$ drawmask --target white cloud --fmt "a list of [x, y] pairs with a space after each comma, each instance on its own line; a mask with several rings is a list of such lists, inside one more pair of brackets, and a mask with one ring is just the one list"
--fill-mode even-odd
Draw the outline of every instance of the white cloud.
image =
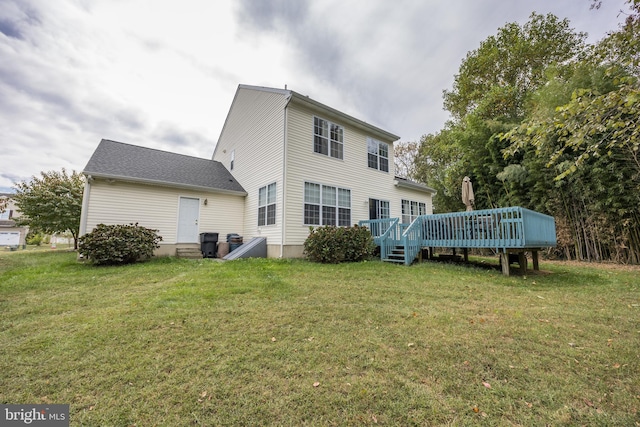
[[553, 1], [493, 0], [482, 2], [401, 1], [274, 1], [248, 0], [159, 2], [151, 0], [57, 0], [53, 3], [35, 0], [3, 0], [0, 9], [0, 191], [43, 170], [82, 169], [102, 137], [202, 157], [210, 157], [236, 88], [239, 83], [280, 87], [288, 87], [402, 136], [407, 141], [441, 128], [448, 116], [442, 109], [442, 90], [450, 88], [463, 56], [507, 22], [526, 22], [534, 7], [538, 13], [551, 12], [570, 19], [575, 29], [592, 33], [594, 42], [622, 21], [616, 11], [624, 6], [624, 0], [605, 1], [600, 11], [590, 11], [588, 0]]

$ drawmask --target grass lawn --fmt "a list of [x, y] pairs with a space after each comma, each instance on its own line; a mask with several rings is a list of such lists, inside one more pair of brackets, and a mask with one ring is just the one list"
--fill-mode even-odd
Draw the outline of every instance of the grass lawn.
[[640, 269], [541, 262], [542, 274], [505, 277], [500, 271], [432, 263], [408, 267], [378, 262], [324, 266], [300, 260], [245, 260], [222, 263], [211, 260], [158, 259], [125, 267], [95, 267], [76, 262], [75, 253], [56, 251], [0, 253], [0, 403], [70, 403], [72, 426], [365, 425], [567, 425], [640, 426]]

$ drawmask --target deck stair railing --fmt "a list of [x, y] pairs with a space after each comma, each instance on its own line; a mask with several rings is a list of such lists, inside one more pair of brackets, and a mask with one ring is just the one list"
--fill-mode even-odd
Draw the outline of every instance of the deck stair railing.
[[359, 226], [367, 226], [370, 230], [376, 244], [376, 245], [380, 246], [380, 255], [383, 260], [388, 259], [388, 256], [400, 242], [400, 238], [401, 232], [399, 226], [399, 218], [385, 218], [383, 219], [367, 220], [359, 221]]

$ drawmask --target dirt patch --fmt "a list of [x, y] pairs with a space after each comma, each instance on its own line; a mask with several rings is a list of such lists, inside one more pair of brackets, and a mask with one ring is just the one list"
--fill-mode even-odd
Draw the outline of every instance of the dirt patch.
[[563, 265], [573, 267], [585, 267], [585, 266], [604, 269], [613, 271], [636, 272], [640, 272], [640, 265], [636, 265], [618, 264], [610, 262], [597, 262], [575, 261], [557, 261], [545, 260], [542, 262], [558, 265]]

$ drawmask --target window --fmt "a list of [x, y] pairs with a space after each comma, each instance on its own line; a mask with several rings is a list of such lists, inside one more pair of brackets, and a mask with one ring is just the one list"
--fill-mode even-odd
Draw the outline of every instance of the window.
[[373, 220], [374, 219], [381, 219], [390, 218], [390, 206], [389, 201], [379, 200], [369, 198], [369, 219]]
[[402, 199], [402, 223], [409, 224], [415, 220], [419, 215], [426, 215], [426, 204], [423, 202], [412, 201]]
[[343, 128], [338, 125], [317, 117], [314, 117], [314, 152], [339, 159], [343, 159]]
[[258, 214], [258, 226], [273, 225], [276, 223], [276, 183], [273, 183], [259, 189]]
[[351, 191], [347, 189], [337, 187], [305, 182], [304, 195], [304, 224], [309, 225], [328, 225], [347, 226], [351, 225]]
[[368, 156], [368, 167], [382, 171], [387, 172], [389, 171], [389, 149], [388, 144], [380, 142], [376, 140], [371, 138], [367, 138]]

